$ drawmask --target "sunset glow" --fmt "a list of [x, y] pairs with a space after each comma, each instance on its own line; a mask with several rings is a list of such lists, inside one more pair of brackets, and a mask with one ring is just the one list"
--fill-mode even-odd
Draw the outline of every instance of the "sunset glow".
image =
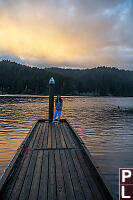
[[101, 4], [96, 1], [79, 1], [59, 0], [57, 4], [52, 1], [45, 1], [45, 4], [42, 0], [37, 1], [33, 0], [24, 1], [0, 0], [0, 59], [8, 58], [15, 61], [22, 62], [33, 65], [67, 65], [92, 67], [99, 65], [116, 65], [129, 66], [131, 69], [133, 58], [132, 59], [133, 49], [130, 36], [133, 31], [133, 26], [131, 21], [132, 1], [126, 0], [128, 1], [110, 1], [110, 3], [104, 3], [104, 0], [100, 0]]

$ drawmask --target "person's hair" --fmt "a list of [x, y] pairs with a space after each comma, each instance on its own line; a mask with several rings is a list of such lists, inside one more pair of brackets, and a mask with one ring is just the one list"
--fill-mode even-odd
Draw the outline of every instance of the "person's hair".
[[56, 101], [57, 99], [57, 103], [59, 99], [62, 104], [62, 99], [60, 95], [58, 99], [58, 95]]

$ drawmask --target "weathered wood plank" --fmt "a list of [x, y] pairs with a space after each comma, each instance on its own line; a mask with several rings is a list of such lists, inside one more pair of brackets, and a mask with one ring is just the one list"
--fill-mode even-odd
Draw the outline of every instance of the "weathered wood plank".
[[61, 146], [62, 148], [66, 148], [66, 145], [64, 137], [60, 128], [60, 123], [57, 124], [58, 133], [60, 138]]
[[46, 124], [45, 131], [44, 140], [43, 138], [43, 143], [42, 147], [45, 148], [47, 148], [48, 140], [48, 124], [49, 123], [45, 122]]
[[36, 127], [35, 131], [32, 138], [31, 139], [30, 144], [29, 142], [28, 148], [32, 148], [33, 147], [36, 140], [36, 138], [39, 132], [40, 127], [40, 123], [38, 123]]
[[52, 134], [51, 135], [52, 141], [52, 145], [51, 146], [52, 148], [56, 148], [56, 133], [54, 124], [52, 124], [51, 128], [52, 132], [51, 130]]
[[33, 177], [32, 182], [32, 183], [30, 191], [29, 200], [36, 200], [38, 196], [39, 186], [40, 180], [41, 170], [43, 155], [43, 151], [38, 151], [37, 159], [36, 163]]
[[60, 200], [66, 200], [65, 188], [64, 184], [63, 173], [64, 168], [63, 170], [60, 157], [60, 153], [58, 149], [56, 152], [55, 150], [55, 161], [56, 175], [57, 191], [57, 199]]
[[[31, 176], [30, 170], [27, 171], [27, 169], [31, 168], [33, 169], [34, 164], [36, 156], [36, 152], [29, 151], [28, 150], [27, 155], [30, 155], [26, 157], [28, 159], [25, 159], [21, 170], [18, 177], [17, 178], [15, 185], [13, 189], [11, 198], [12, 200], [14, 199], [18, 199], [20, 192], [21, 192], [22, 194], [23, 192], [26, 197], [25, 192], [25, 190], [26, 192], [28, 188], [27, 187], [29, 187], [29, 185], [27, 186], [27, 184], [26, 184], [23, 186], [23, 183], [25, 179], [25, 175], [27, 181], [31, 181], [31, 177], [29, 180], [29, 176]], [[31, 143], [30, 142], [30, 146], [31, 148], [33, 144], [36, 147], [37, 144], [40, 136], [39, 134], [40, 130], [40, 124], [39, 124], [36, 135], [36, 140]], [[23, 190], [22, 185], [24, 188]], [[26, 199], [25, 196], [24, 198]], [[28, 172], [28, 176], [27, 174]], [[22, 187], [22, 191], [21, 190]], [[23, 191], [24, 190], [24, 193]]]
[[64, 131], [64, 129], [62, 123], [60, 125], [60, 129], [64, 138], [65, 142], [67, 148], [72, 148], [72, 147], [71, 143], [70, 143], [68, 138]]
[[37, 145], [37, 148], [42, 148], [43, 144], [43, 142], [45, 134], [46, 123], [42, 123], [41, 126], [42, 126], [41, 129], [40, 137]]
[[79, 179], [77, 171], [74, 165], [74, 161], [73, 161], [69, 150], [65, 150], [65, 152], [67, 160], [69, 170], [73, 185], [75, 195], [76, 199], [80, 200], [84, 200], [85, 198], [82, 187], [81, 186], [80, 179]]
[[56, 123], [52, 126], [54, 126], [56, 135], [56, 142], [57, 148], [62, 148], [62, 147], [59, 135], [59, 131], [57, 125], [57, 123]]
[[85, 177], [79, 162], [76, 155], [75, 151], [71, 151], [71, 155], [74, 162], [75, 168], [77, 172], [79, 179], [80, 183], [82, 186], [83, 191], [86, 199], [92, 200], [94, 199], [94, 195], [93, 195], [91, 190], [86, 180], [86, 177]]
[[37, 121], [33, 126], [31, 130], [29, 132], [24, 140], [21, 144], [19, 148], [17, 150], [13, 157], [9, 163], [8, 167], [7, 167], [3, 176], [1, 180], [0, 181], [0, 193], [1, 195], [3, 190], [4, 192], [4, 187], [6, 184], [8, 180], [8, 179], [15, 170], [14, 169], [16, 165], [17, 162], [19, 162], [20, 156], [21, 155], [22, 155], [24, 147], [28, 145], [29, 143], [29, 141], [34, 134], [33, 133], [34, 129], [35, 130], [38, 123]]
[[66, 123], [63, 123], [63, 127], [64, 133], [68, 139], [69, 142], [72, 148], [80, 148], [80, 147], [79, 143], [75, 140], [75, 137], [72, 137], [72, 134], [70, 128], [69, 130]]
[[70, 135], [70, 134], [66, 129], [65, 124], [63, 122], [62, 127], [63, 131], [66, 136], [68, 139], [69, 145], [70, 143], [71, 148], [76, 148], [76, 144], [74, 143], [73, 139]]
[[49, 123], [48, 126], [48, 143], [47, 148], [51, 148], [51, 133], [52, 133], [51, 129], [52, 123]]
[[[26, 200], [28, 199], [31, 186], [34, 172], [36, 162], [37, 156], [38, 151], [37, 153], [37, 151], [33, 151], [32, 154], [32, 155], [28, 168], [27, 166], [27, 171], [23, 181], [23, 184], [21, 188], [22, 188], [20, 192], [20, 194], [19, 199], [22, 200]], [[15, 187], [15, 190], [19, 190], [19, 188], [17, 187]], [[17, 199], [13, 197], [12, 199]]]
[[[23, 162], [21, 162], [21, 167], [22, 167], [24, 166], [23, 171], [20, 167], [20, 166], [16, 169], [12, 176], [12, 180], [10, 184], [10, 189], [9, 187], [7, 194], [6, 192], [6, 196], [7, 200], [10, 196], [11, 199], [11, 195], [13, 192], [14, 186], [18, 178], [20, 178], [21, 180], [19, 184], [18, 182], [18, 188], [21, 184], [22, 180], [22, 177], [19, 176], [19, 173], [21, 173], [21, 175], [25, 174], [26, 172], [28, 163], [31, 157], [31, 152], [26, 153], [25, 151], [24, 155]], [[34, 135], [36, 136], [38, 133], [38, 127], [36, 127], [35, 131], [33, 136], [35, 139]], [[33, 139], [32, 137], [31, 141], [32, 140], [29, 145], [33, 145], [34, 140]], [[20, 171], [22, 170], [22, 172]]]
[[[99, 198], [99, 200], [102, 200], [103, 198], [101, 195], [101, 194], [95, 184], [94, 179], [93, 181], [91, 177], [88, 173], [89, 171], [90, 173], [89, 168], [87, 173], [87, 171], [86, 167], [87, 167], [85, 163], [85, 161], [83, 158], [82, 160], [81, 165], [83, 170], [84, 169], [83, 171], [86, 171], [85, 175], [85, 179], [88, 178], [87, 181], [88, 179], [88, 186], [90, 187], [89, 190], [94, 191], [90, 193], [93, 193], [94, 197], [93, 198], [95, 197], [96, 199]], [[72, 152], [72, 156], [76, 153], [77, 157], [78, 158], [79, 158], [80, 155], [80, 158], [79, 160], [81, 161], [81, 160], [80, 160], [81, 158], [82, 152], [80, 151], [76, 151], [76, 152]], [[70, 131], [72, 130], [67, 128], [68, 132], [68, 135], [72, 133], [69, 132], [72, 132]], [[78, 165], [75, 167], [80, 167]], [[87, 174], [89, 176], [86, 176], [86, 172]], [[67, 127], [67, 124], [66, 125]], [[75, 158], [75, 155], [74, 156]]]
[[55, 164], [54, 151], [52, 150], [53, 151], [49, 151], [49, 164], [48, 179], [48, 200], [56, 200], [56, 186], [55, 171]]
[[6, 192], [0, 199], [3, 200], [8, 199], [13, 200], [17, 199], [22, 200], [56, 200], [54, 199], [63, 200], [70, 200], [68, 199], [79, 200], [90, 200], [94, 199], [99, 200], [114, 200], [109, 193], [107, 187], [102, 180], [102, 176], [100, 175], [100, 171], [97, 172], [97, 167], [94, 162], [84, 145], [82, 141], [79, 137], [74, 131], [67, 121], [62, 121], [58, 125], [57, 121], [53, 124], [48, 121], [44, 120], [40, 120], [37, 124], [30, 136], [22, 146], [19, 152], [17, 160], [10, 171], [10, 176], [5, 182], [5, 188], [1, 191]]
[[64, 151], [66, 150], [61, 150], [60, 153], [61, 160], [63, 172], [64, 181], [65, 185], [65, 188], [67, 200], [71, 199], [74, 200], [76, 199], [74, 193], [73, 187], [70, 174], [68, 168], [67, 160], [66, 159], [65, 153]]
[[89, 186], [90, 187], [92, 192], [95, 197], [95, 199], [104, 200], [104, 196], [102, 196], [101, 191], [100, 193], [99, 188], [98, 189], [93, 178], [92, 179], [92, 175], [90, 169], [89, 169], [87, 164], [86, 164], [84, 156], [83, 158], [83, 153], [79, 151], [77, 151], [76, 154], [82, 168], [84, 174]]
[[30, 151], [27, 155], [27, 152], [25, 152], [22, 159], [21, 160], [14, 168], [13, 172], [8, 179], [7, 184], [6, 182], [6, 186], [2, 191], [0, 195], [0, 199], [2, 200], [3, 199], [9, 199], [11, 196], [11, 194], [13, 190], [13, 188], [16, 182], [18, 176], [24, 163], [25, 158], [26, 159], [30, 159], [26, 157], [32, 156], [28, 154], [32, 153]]
[[40, 137], [41, 139], [41, 135], [43, 124], [41, 122], [39, 125], [38, 135], [37, 133], [36, 139], [33, 145], [33, 148], [37, 148], [39, 143]]
[[106, 199], [111, 200], [115, 199], [115, 198], [108, 185], [100, 170], [92, 156], [91, 157], [90, 153], [84, 144], [84, 143], [78, 135], [74, 130], [73, 128], [67, 120], [64, 120], [72, 132], [75, 138], [78, 140], [81, 147], [82, 148], [85, 155], [84, 162], [87, 162], [90, 167], [89, 170], [92, 176], [93, 173], [93, 177], [92, 178], [96, 185], [97, 185], [98, 189], [102, 194], [105, 200]]
[[71, 143], [72, 147], [75, 148], [79, 148], [80, 147], [79, 143], [73, 135], [71, 131], [68, 127], [66, 123], [63, 123], [63, 125], [64, 131], [68, 138], [70, 143]]
[[[91, 172], [91, 170], [89, 170], [89, 167], [87, 171], [87, 166], [85, 162], [85, 157], [83, 160], [83, 153], [80, 151], [76, 152], [78, 151], [72, 153], [76, 154], [79, 161], [80, 162], [81, 162], [81, 167], [83, 170], [84, 172], [85, 170], [85, 179], [87, 179], [88, 183], [89, 186], [91, 190], [94, 197], [92, 197], [100, 200], [103, 200], [104, 198], [105, 197], [101, 195], [101, 193], [97, 187], [94, 180], [93, 181], [91, 174], [90, 176]], [[68, 129], [68, 132], [71, 132], [71, 129]], [[81, 138], [79, 142], [82, 143]], [[80, 161], [82, 160], [82, 162]], [[87, 177], [86, 175], [87, 173]], [[78, 137], [77, 138], [78, 140]]]
[[[19, 199], [24, 200], [24, 199], [28, 199], [31, 185], [32, 183], [33, 176], [36, 163], [37, 156], [38, 152], [37, 151], [33, 151], [32, 154], [32, 156], [28, 167], [27, 168], [27, 173], [26, 173], [22, 188]], [[38, 135], [37, 133], [36, 139], [34, 143], [34, 148], [36, 148], [38, 144], [38, 140], [39, 141], [42, 129], [42, 125], [40, 122], [39, 126]]]
[[99, 190], [104, 200], [106, 200], [108, 197], [108, 200], [110, 200], [115, 199], [115, 198], [110, 190], [110, 189], [106, 181], [101, 172], [101, 171], [96, 163], [90, 154], [87, 148], [84, 145], [83, 150], [84, 150], [83, 152], [85, 156], [84, 158], [84, 162], [87, 163], [87, 167], [88, 166], [91, 173], [92, 179], [94, 180], [95, 184]]
[[64, 121], [65, 124], [66, 122], [66, 124], [73, 134], [73, 135], [80, 144], [84, 144], [84, 143], [80, 137], [75, 131], [74, 129], [68, 121], [66, 118]]
[[42, 167], [40, 180], [40, 184], [39, 191], [38, 200], [47, 200], [48, 194], [48, 151], [43, 151], [43, 156]]
[[31, 159], [32, 152], [30, 150], [28, 153], [27, 151], [26, 157], [24, 161], [23, 165], [21, 169], [17, 179], [14, 181], [16, 181], [13, 188], [10, 198], [11, 199], [18, 199], [19, 195], [20, 194], [23, 183], [25, 177], [25, 173], [26, 174], [30, 159]]

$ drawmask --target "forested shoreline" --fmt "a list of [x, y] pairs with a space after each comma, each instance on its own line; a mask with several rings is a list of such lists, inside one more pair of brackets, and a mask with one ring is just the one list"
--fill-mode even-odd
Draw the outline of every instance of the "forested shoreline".
[[68, 95], [76, 95], [99, 96], [133, 96], [133, 71], [124, 70], [120, 70], [116, 68], [112, 67], [106, 67], [104, 66], [91, 69], [82, 69], [84, 70], [76, 69], [72, 69], [52, 68], [48, 68], [40, 69], [35, 67], [31, 67], [19, 64], [5, 60], [0, 62], [0, 94], [29, 94], [48, 95], [49, 85], [49, 80], [52, 75], [56, 81], [55, 90], [55, 94]]

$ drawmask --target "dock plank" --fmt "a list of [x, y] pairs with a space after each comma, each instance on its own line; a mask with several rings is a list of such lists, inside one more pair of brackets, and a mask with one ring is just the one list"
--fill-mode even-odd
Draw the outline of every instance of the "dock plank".
[[64, 138], [65, 142], [67, 148], [72, 148], [72, 144], [70, 143], [68, 138], [65, 132], [64, 131], [62, 123], [58, 126], [60, 126], [60, 129]]
[[45, 135], [46, 123], [42, 123], [41, 131], [40, 134], [41, 134], [38, 142], [37, 146], [38, 150], [40, 148], [42, 148], [43, 144], [44, 137]]
[[6, 182], [6, 184], [7, 186], [2, 190], [0, 194], [1, 199], [9, 199], [9, 198], [11, 195], [14, 185], [16, 181], [16, 177], [18, 177], [18, 173], [19, 174], [24, 161], [28, 155], [27, 156], [24, 150], [28, 145], [32, 146], [37, 133], [38, 133], [38, 122], [36, 122], [33, 127], [27, 135], [26, 137], [19, 148], [18, 149], [13, 160], [10, 165], [7, 169], [0, 183], [1, 186], [0, 189], [1, 190], [2, 185], [3, 187], [2, 183]]
[[48, 194], [48, 151], [43, 151], [43, 157], [42, 166], [40, 180], [40, 185], [39, 189], [38, 200], [47, 200]]
[[69, 174], [68, 166], [65, 154], [65, 150], [61, 150], [60, 153], [61, 161], [63, 170], [63, 174], [65, 186], [66, 196], [67, 200], [71, 199], [75, 200], [76, 199], [74, 193], [73, 185], [71, 179], [70, 172]]
[[32, 137], [30, 142], [28, 146], [28, 148], [32, 148], [33, 147], [36, 140], [36, 138], [39, 132], [40, 127], [40, 123], [38, 123], [34, 132], [33, 137]]
[[[79, 172], [81, 169], [82, 168], [84, 174], [84, 178], [85, 178], [91, 191], [92, 191], [93, 197], [95, 199], [104, 200], [104, 195], [103, 197], [101, 193], [98, 189], [95, 184], [94, 180], [92, 178], [92, 173], [90, 173], [90, 171], [88, 167], [88, 164], [86, 164], [85, 159], [83, 156], [83, 153], [80, 151], [76, 151], [71, 153], [74, 160], [75, 157], [77, 160], [77, 162], [81, 163], [78, 165], [76, 165], [77, 169], [77, 172]], [[69, 134], [71, 131], [69, 128], [68, 130]], [[80, 170], [79, 169], [80, 167]]]
[[92, 178], [92, 172], [91, 174], [87, 164], [85, 164], [84, 157], [83, 158], [83, 153], [79, 152], [76, 152], [76, 154], [80, 163], [81, 167], [82, 165], [83, 173], [84, 173], [89, 186], [91, 189], [91, 190], [95, 197], [95, 199], [104, 200], [104, 196], [102, 196], [101, 192], [100, 192], [96, 186], [96, 185], [93, 179]]
[[79, 162], [77, 158], [76, 153], [75, 151], [71, 151], [71, 155], [74, 162], [75, 168], [77, 172], [79, 179], [81, 186], [82, 184], [82, 188], [84, 192], [84, 194], [86, 199], [92, 200], [94, 199], [94, 195], [93, 195], [91, 190], [86, 180], [86, 178], [83, 172]]
[[60, 128], [60, 123], [57, 124], [58, 133], [60, 138], [61, 146], [62, 148], [66, 148], [66, 145], [64, 137]]
[[19, 195], [20, 194], [24, 179], [26, 174], [30, 159], [31, 159], [32, 152], [27, 152], [26, 159], [25, 159], [22, 167], [17, 179], [16, 180], [15, 184], [13, 188], [13, 191], [12, 191], [10, 199], [14, 200], [12, 199], [18, 199]]
[[[13, 190], [12, 195], [12, 199], [17, 199], [19, 196], [20, 194], [20, 199], [28, 199], [30, 188], [33, 176], [34, 170], [35, 165], [37, 156], [37, 151], [32, 151], [31, 150], [27, 151], [27, 154], [31, 153], [30, 154], [30, 156], [26, 163], [24, 163], [21, 170]], [[42, 126], [40, 123], [38, 126], [38, 132], [36, 136], [36, 140], [34, 142], [32, 147], [36, 148], [40, 137], [40, 134]]]
[[64, 124], [63, 122], [62, 127], [63, 125], [64, 132], [68, 138], [69, 142], [73, 148], [80, 148], [79, 142], [78, 142], [74, 136], [72, 136], [72, 133], [65, 122]]
[[82, 187], [81, 188], [80, 180], [77, 173], [76, 169], [74, 165], [74, 163], [71, 156], [71, 152], [69, 150], [65, 150], [65, 152], [67, 160], [69, 170], [73, 185], [74, 191], [76, 198], [76, 199], [80, 200], [84, 200], [85, 198]]
[[51, 133], [52, 142], [51, 148], [52, 146], [52, 148], [56, 148], [56, 136], [55, 125], [54, 127], [52, 123], [51, 129], [52, 135]]
[[49, 164], [48, 179], [48, 200], [56, 200], [56, 186], [55, 171], [55, 160], [54, 156], [55, 152], [52, 150], [53, 151], [49, 151]]
[[57, 148], [62, 148], [61, 142], [59, 134], [59, 131], [57, 125], [58, 125], [57, 122], [54, 126], [55, 131], [56, 135], [56, 140]]
[[45, 200], [104, 200], [111, 200], [115, 199], [108, 188], [101, 175], [97, 165], [95, 167], [95, 163], [81, 139], [78, 136], [70, 125], [67, 120], [63, 120], [59, 123], [55, 122], [54, 124], [46, 120], [38, 120], [35, 127], [31, 132], [25, 141], [22, 143], [20, 152], [17, 156], [17, 160], [13, 161], [14, 164], [10, 165], [11, 166], [11, 170], [8, 169], [8, 174], [4, 175], [2, 183], [4, 183], [4, 185], [0, 187], [0, 200]]
[[[27, 152], [29, 153], [25, 153], [23, 156], [23, 158], [17, 167], [14, 169], [13, 174], [11, 174], [9, 180], [7, 181], [7, 185], [3, 190], [1, 193], [0, 198], [1, 199], [10, 199], [11, 197], [12, 192], [15, 184], [16, 182], [16, 180], [21, 170], [23, 165], [26, 165], [24, 164], [27, 163], [27, 159], [28, 161], [31, 155], [31, 152]], [[26, 166], [25, 166], [25, 170], [26, 170]]]
[[43, 145], [42, 146], [43, 148], [47, 148], [48, 142], [48, 123], [46, 121], [45, 131], [43, 141]]
[[[30, 159], [32, 154], [32, 152], [27, 152], [25, 156], [24, 163], [23, 161], [22, 167], [17, 170], [17, 172], [13, 178], [10, 188], [8, 191], [8, 193], [6, 195], [10, 196], [5, 198], [8, 198], [13, 199], [18, 198], [23, 182], [25, 174], [26, 174], [27, 168], [29, 164]], [[32, 138], [31, 139], [30, 144], [29, 142], [29, 147], [32, 147], [35, 141], [36, 136], [38, 135], [38, 131], [40, 126], [38, 125], [35, 130], [35, 132]], [[16, 192], [16, 189], [14, 188], [17, 188], [15, 187], [19, 188]], [[20, 171], [18, 170], [20, 169]]]
[[41, 122], [39, 125], [38, 135], [37, 133], [36, 139], [33, 145], [33, 148], [37, 148], [39, 143], [39, 141], [41, 137], [42, 133], [41, 135], [42, 131], [43, 125]]
[[18, 194], [17, 198], [16, 198], [16, 194], [12, 199], [16, 199], [19, 197], [20, 200], [27, 200], [29, 198], [29, 194], [32, 182], [34, 172], [37, 156], [37, 151], [33, 151], [32, 154], [32, 156], [28, 167], [26, 168], [28, 168], [26, 174], [23, 179], [23, 183], [21, 188], [21, 192], [20, 189], [16, 186], [14, 190], [15, 191], [17, 190], [20, 192], [20, 197]]
[[38, 151], [37, 159], [35, 168], [33, 177], [32, 182], [31, 188], [30, 190], [30, 194], [28, 199], [31, 200], [36, 200], [38, 197], [39, 186], [41, 173], [41, 169], [43, 156], [43, 151]]
[[51, 136], [52, 133], [51, 128], [52, 124], [50, 122], [48, 125], [48, 143], [47, 148], [51, 148], [52, 139]]
[[57, 192], [57, 199], [60, 200], [66, 200], [65, 188], [64, 184], [63, 173], [64, 168], [63, 170], [60, 157], [60, 153], [59, 151], [61, 150], [57, 150], [55, 153], [55, 158], [56, 172], [56, 178]]

